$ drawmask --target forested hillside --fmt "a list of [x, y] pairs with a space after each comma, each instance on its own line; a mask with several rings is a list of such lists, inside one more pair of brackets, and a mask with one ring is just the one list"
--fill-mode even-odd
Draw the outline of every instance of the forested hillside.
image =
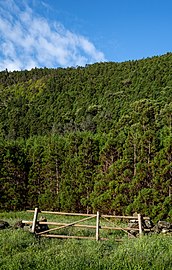
[[0, 72], [0, 203], [0, 210], [17, 210], [38, 206], [43, 209], [48, 209], [68, 211], [92, 212], [98, 209], [105, 213], [131, 214], [136, 211], [156, 219], [172, 219], [172, 95], [172, 53], [167, 53], [166, 55], [135, 61], [120, 63], [106, 62], [75, 68], [39, 69], [35, 68], [30, 71], [17, 71], [11, 72], [7, 70]]

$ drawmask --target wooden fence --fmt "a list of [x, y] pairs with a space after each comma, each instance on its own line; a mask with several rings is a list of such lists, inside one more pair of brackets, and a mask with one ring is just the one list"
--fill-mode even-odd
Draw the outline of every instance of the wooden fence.
[[[35, 210], [27, 210], [27, 212], [34, 213], [34, 216], [32, 221], [28, 221], [24, 220], [21, 222], [24, 224], [28, 224], [32, 225], [31, 232], [36, 234], [36, 235], [41, 237], [58, 238], [71, 238], [82, 239], [103, 240], [109, 240], [106, 238], [100, 238], [100, 230], [115, 230], [122, 231], [130, 235], [130, 230], [135, 231], [140, 234], [138, 236], [142, 236], [144, 230], [142, 226], [142, 220], [148, 220], [151, 218], [147, 217], [143, 217], [139, 214], [136, 216], [126, 216], [102, 215], [98, 212], [95, 214], [70, 213], [60, 212], [44, 211], [40, 211], [37, 207]], [[91, 229], [95, 229], [95, 237], [78, 236], [70, 235], [52, 234], [50, 233], [54, 231], [58, 231], [61, 229], [68, 228], [70, 227], [74, 227]], [[81, 219], [70, 223], [55, 222], [49, 221], [39, 221], [38, 219], [38, 215], [39, 213], [43, 214], [47, 214], [65, 216], [78, 216], [82, 217]], [[125, 227], [121, 227], [107, 226], [101, 226], [101, 221], [103, 220], [107, 222], [105, 223], [109, 223], [113, 224], [114, 223], [110, 220], [113, 218], [114, 219], [131, 220], [138, 220], [138, 228]], [[47, 225], [56, 226], [53, 228], [47, 229], [43, 231], [37, 232], [36, 227], [42, 225]], [[79, 224], [92, 219], [95, 219], [95, 225], [93, 225]], [[121, 241], [121, 239], [114, 239], [117, 241]]]

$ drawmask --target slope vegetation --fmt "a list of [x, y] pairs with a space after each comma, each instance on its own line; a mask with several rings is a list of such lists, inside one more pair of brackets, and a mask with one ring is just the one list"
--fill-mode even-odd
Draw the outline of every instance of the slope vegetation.
[[10, 210], [24, 209], [28, 207], [40, 206], [41, 208], [71, 211], [95, 211], [99, 209], [105, 213], [130, 214], [137, 211], [157, 219], [165, 218], [169, 220], [172, 215], [171, 209], [172, 201], [172, 128], [172, 53], [167, 53], [166, 55], [134, 61], [130, 61], [122, 63], [98, 63], [84, 67], [61, 69], [39, 69], [35, 68], [30, 71], [0, 72], [0, 161], [2, 165], [0, 169], [0, 191], [1, 209]]

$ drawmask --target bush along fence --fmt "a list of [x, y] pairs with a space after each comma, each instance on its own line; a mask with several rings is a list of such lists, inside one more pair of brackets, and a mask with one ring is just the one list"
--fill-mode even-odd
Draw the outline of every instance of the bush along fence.
[[[143, 217], [139, 214], [132, 216], [124, 216], [104, 215], [99, 212], [95, 214], [71, 213], [57, 212], [45, 211], [41, 211], [37, 208], [34, 210], [28, 210], [27, 212], [35, 213], [32, 221], [28, 221], [24, 220], [22, 222], [23, 225], [31, 225], [31, 232], [40, 237], [59, 238], [68, 238], [97, 240], [108, 240], [108, 238], [102, 238], [100, 235], [100, 231], [109, 230], [124, 231], [129, 237], [140, 236], [145, 232], [149, 232], [151, 230], [149, 227], [150, 221], [150, 217]], [[87, 236], [69, 235], [57, 234], [60, 230], [69, 228], [71, 227], [84, 228], [89, 230], [94, 229], [94, 237]], [[80, 217], [79, 220], [67, 223], [47, 221], [47, 219], [42, 217], [38, 220], [38, 215], [41, 214], [48, 214], [61, 216], [67, 216], [71, 218], [73, 216]], [[118, 219], [128, 221], [128, 227], [124, 227], [114, 226], [114, 220]], [[92, 225], [86, 225], [85, 222], [92, 220]], [[116, 241], [122, 241], [119, 237]], [[48, 227], [51, 226], [51, 228]], [[94, 225], [93, 223], [94, 220]]]

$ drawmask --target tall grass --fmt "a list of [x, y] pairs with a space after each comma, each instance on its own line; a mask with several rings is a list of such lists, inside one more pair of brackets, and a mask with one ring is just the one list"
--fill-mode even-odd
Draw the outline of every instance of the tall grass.
[[[119, 244], [112, 240], [99, 242], [88, 240], [76, 240], [72, 239], [68, 240], [37, 238], [30, 233], [21, 229], [16, 229], [18, 230], [12, 228], [0, 231], [0, 270], [26, 270], [30, 269], [49, 270], [85, 270], [89, 269], [94, 270], [104, 269], [115, 270], [156, 270], [172, 270], [172, 237], [170, 236], [159, 235], [143, 236], [142, 238], [132, 239], [123, 238], [123, 242]], [[6, 218], [8, 215], [8, 220], [13, 218], [7, 213]], [[2, 219], [2, 215], [0, 215], [0, 219]]]

